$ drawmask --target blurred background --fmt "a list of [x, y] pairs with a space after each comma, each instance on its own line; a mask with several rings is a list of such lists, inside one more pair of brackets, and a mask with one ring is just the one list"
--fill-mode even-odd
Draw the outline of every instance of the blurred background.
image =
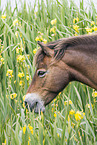
[[[31, 7], [33, 7], [33, 2], [34, 4], [35, 0], [17, 0], [18, 1], [14, 0], [1, 0], [1, 8], [4, 12], [5, 7], [9, 1], [11, 4], [13, 10], [15, 7], [15, 3], [17, 3], [17, 6], [19, 10], [21, 7], [21, 3], [25, 3], [23, 2], [25, 1], [27, 6], [28, 5], [30, 4]], [[89, 7], [87, 6], [90, 5], [91, 0], [83, 0], [84, 6], [85, 8]], [[80, 7], [80, 0], [71, 0], [79, 7]], [[97, 11], [97, 1], [96, 0], [92, 0], [95, 6], [95, 7]], [[41, 0], [39, 1], [44, 1], [45, 3], [45, 0]], [[59, 0], [60, 2], [62, 1], [60, 0]], [[67, 1], [70, 2], [70, 0]], [[27, 8], [28, 10], [28, 7]], [[36, 9], [37, 9], [37, 8], [36, 7]]]

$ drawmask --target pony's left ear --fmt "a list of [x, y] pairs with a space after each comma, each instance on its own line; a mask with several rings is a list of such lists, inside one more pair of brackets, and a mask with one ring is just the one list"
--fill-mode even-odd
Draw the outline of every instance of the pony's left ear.
[[37, 42], [40, 47], [41, 47], [43, 52], [48, 56], [54, 56], [54, 51], [48, 47], [42, 42], [39, 41]]

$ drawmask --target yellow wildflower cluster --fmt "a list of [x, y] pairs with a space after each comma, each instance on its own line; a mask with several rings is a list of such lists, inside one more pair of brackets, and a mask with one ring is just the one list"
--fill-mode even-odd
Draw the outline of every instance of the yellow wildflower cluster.
[[78, 25], [73, 25], [73, 29], [78, 33], [79, 33], [79, 29], [78, 31], [79, 27]]
[[38, 32], [38, 35], [35, 39], [35, 41], [42, 41], [45, 45], [47, 42], [47, 40], [43, 38], [43, 32], [42, 34], [39, 30]]
[[[33, 127], [29, 124], [28, 123], [28, 127], [31, 132], [32, 136], [33, 134]], [[23, 134], [25, 134], [26, 130], [26, 125], [24, 125], [23, 130]]]
[[28, 127], [31, 132], [32, 136], [33, 134], [33, 127], [29, 124], [28, 123]]
[[97, 97], [97, 91], [93, 91], [92, 96], [93, 98]]
[[74, 18], [73, 21], [74, 24], [78, 22], [79, 20], [78, 16], [77, 18]]
[[91, 22], [91, 27], [88, 27], [90, 26], [85, 27], [86, 32], [89, 34], [93, 33], [91, 32], [97, 31], [97, 26], [96, 26], [94, 21]]
[[19, 79], [20, 78], [24, 77], [24, 73], [23, 72], [19, 72], [18, 75]]
[[10, 98], [13, 99], [14, 99], [18, 96], [17, 95], [16, 93], [12, 93], [14, 94], [10, 94]]
[[76, 121], [79, 121], [84, 118], [82, 117], [86, 114], [80, 111], [77, 111], [74, 116], [75, 116]]
[[50, 30], [50, 32], [55, 33], [56, 33], [56, 26], [53, 26]]
[[87, 26], [85, 29], [87, 33], [91, 33], [92, 31], [92, 29]]
[[95, 22], [93, 21], [91, 21], [91, 26], [95, 25]]
[[72, 115], [70, 116], [74, 115], [77, 122], [78, 121], [79, 121], [84, 118], [82, 117], [86, 114], [81, 111], [77, 111], [75, 114], [75, 112], [72, 108], [69, 112], [69, 115]]
[[65, 105], [67, 105], [69, 103], [70, 106], [72, 103], [72, 101], [70, 99], [69, 101], [65, 101], [64, 104]]
[[57, 29], [56, 25], [57, 21], [56, 18], [52, 20], [51, 21], [51, 25], [52, 25], [54, 26], [50, 29], [50, 33], [52, 33], [51, 36], [55, 36], [56, 34], [56, 29]]
[[71, 115], [75, 114], [75, 112], [72, 108], [69, 113], [69, 115]]
[[23, 55], [18, 55], [17, 58], [17, 62], [24, 62], [25, 60], [25, 56]]
[[[21, 46], [16, 48], [16, 53], [19, 54], [19, 52], [22, 56], [23, 49], [24, 50], [22, 42], [22, 39], [19, 45]], [[24, 43], [25, 43], [25, 42], [24, 41]]]
[[11, 79], [13, 76], [13, 70], [8, 69], [6, 75], [7, 77], [8, 75]]
[[75, 34], [74, 34], [76, 37], [78, 32], [79, 34], [79, 26], [75, 23], [79, 22], [79, 18], [77, 17], [78, 18], [74, 18], [73, 21], [73, 29], [75, 30]]

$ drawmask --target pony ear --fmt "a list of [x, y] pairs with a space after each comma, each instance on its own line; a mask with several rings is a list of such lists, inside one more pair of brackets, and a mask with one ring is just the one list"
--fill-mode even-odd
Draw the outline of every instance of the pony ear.
[[41, 47], [43, 52], [48, 56], [54, 56], [54, 51], [47, 46], [42, 42], [39, 41], [37, 42], [40, 47]]

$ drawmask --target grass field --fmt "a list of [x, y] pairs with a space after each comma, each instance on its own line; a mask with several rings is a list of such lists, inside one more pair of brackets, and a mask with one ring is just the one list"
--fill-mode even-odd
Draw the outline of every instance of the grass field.
[[42, 41], [45, 43], [65, 37], [75, 36], [79, 35], [86, 34], [96, 33], [97, 29], [97, 14], [93, 3], [91, 2], [88, 9], [84, 9], [83, 0], [80, 3], [80, 9], [75, 5], [72, 0], [69, 5], [68, 0], [61, 0], [61, 3], [57, 0], [46, 0], [46, 5], [43, 0], [41, 3], [37, 0], [36, 1], [33, 8], [28, 5], [28, 12], [26, 9], [26, 2], [22, 3], [21, 1], [21, 8], [19, 11], [17, 5], [13, 11], [12, 10], [10, 2], [7, 5], [4, 11], [0, 10], [0, 145], [65, 145], [97, 145], [97, 94], [96, 90], [94, 90], [82, 84], [76, 82], [70, 83], [66, 89], [62, 92], [47, 106], [44, 115], [42, 112], [38, 115], [33, 112], [28, 111], [25, 107], [23, 102], [24, 96], [30, 83], [34, 73], [35, 69], [33, 65], [33, 57], [38, 49], [37, 40]]

